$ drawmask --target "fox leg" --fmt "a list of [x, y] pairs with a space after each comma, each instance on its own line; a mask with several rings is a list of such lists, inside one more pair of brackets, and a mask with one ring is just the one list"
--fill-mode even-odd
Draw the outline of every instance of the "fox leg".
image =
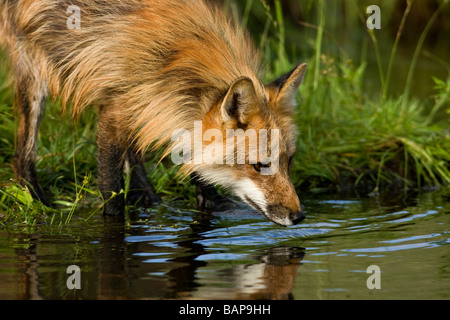
[[123, 191], [124, 185], [123, 172], [126, 153], [126, 144], [123, 135], [117, 126], [117, 122], [110, 114], [110, 110], [104, 106], [100, 106], [99, 111], [99, 117], [97, 138], [98, 150], [98, 167], [99, 187], [102, 195], [105, 202], [104, 207], [104, 214], [114, 216], [123, 216], [125, 211], [125, 200]]
[[143, 157], [141, 153], [135, 150], [135, 146], [131, 143], [127, 151], [127, 163], [131, 172], [129, 191], [127, 195], [127, 203], [131, 205], [135, 205], [146, 208], [161, 200], [161, 198], [156, 194], [147, 177], [145, 169]]
[[16, 150], [14, 158], [14, 168], [16, 177], [20, 184], [24, 186], [28, 186], [33, 197], [39, 200], [46, 206], [51, 206], [45, 195], [41, 186], [38, 181], [36, 170], [37, 134], [45, 105], [47, 96], [47, 87], [46, 82], [31, 75], [26, 72], [16, 71], [15, 80], [15, 102], [19, 117], [19, 125], [16, 138]]
[[196, 191], [197, 209], [203, 211], [221, 211], [235, 209], [239, 207], [237, 203], [219, 194], [213, 185], [204, 183], [198, 176], [196, 173], [191, 173], [191, 182], [195, 185]]

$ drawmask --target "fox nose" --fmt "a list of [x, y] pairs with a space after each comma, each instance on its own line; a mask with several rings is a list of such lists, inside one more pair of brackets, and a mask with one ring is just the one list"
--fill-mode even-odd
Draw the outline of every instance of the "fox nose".
[[302, 210], [297, 212], [293, 213], [291, 217], [291, 222], [292, 220], [293, 225], [296, 225], [303, 221], [305, 219], [305, 215]]

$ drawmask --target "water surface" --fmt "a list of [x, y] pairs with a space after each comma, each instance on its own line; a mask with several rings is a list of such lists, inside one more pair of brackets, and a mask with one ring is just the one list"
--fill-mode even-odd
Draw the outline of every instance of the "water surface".
[[[417, 197], [395, 200], [387, 198], [346, 198], [334, 196], [301, 197], [308, 218], [300, 225], [286, 228], [277, 226], [253, 211], [245, 210], [207, 215], [165, 204], [146, 213], [140, 213], [125, 224], [96, 217], [86, 222], [81, 213], [74, 218], [70, 226], [42, 225], [29, 230], [16, 229], [0, 231], [0, 299], [446, 299], [450, 298], [450, 239], [449, 235], [450, 191], [423, 193]], [[80, 266], [81, 290], [69, 290], [66, 283], [69, 276], [66, 272], [69, 265]], [[380, 289], [369, 289], [367, 268], [373, 264], [380, 268]]]

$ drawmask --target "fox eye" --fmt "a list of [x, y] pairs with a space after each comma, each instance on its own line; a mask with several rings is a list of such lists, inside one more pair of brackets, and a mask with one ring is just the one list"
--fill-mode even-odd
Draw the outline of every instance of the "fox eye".
[[258, 163], [253, 165], [254, 170], [258, 172], [260, 172], [262, 168], [267, 168], [271, 167], [271, 163], [265, 164], [263, 164], [259, 162]]

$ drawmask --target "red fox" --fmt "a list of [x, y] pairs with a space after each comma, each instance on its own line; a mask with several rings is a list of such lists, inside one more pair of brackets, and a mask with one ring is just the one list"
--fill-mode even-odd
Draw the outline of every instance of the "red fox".
[[[175, 129], [194, 130], [194, 122], [202, 121], [204, 131], [215, 128], [227, 136], [227, 129], [278, 130], [277, 153], [278, 170], [269, 176], [260, 173], [271, 164], [260, 159], [254, 163], [185, 163], [180, 171], [190, 176], [197, 188], [198, 207], [206, 209], [219, 198], [213, 186], [222, 185], [277, 224], [287, 226], [301, 222], [305, 217], [289, 175], [296, 147], [296, 128], [292, 120], [295, 104], [295, 94], [304, 76], [307, 64], [302, 64], [268, 85], [261, 83], [261, 65], [259, 55], [248, 35], [217, 6], [202, 0], [69, 0], [0, 0], [0, 42], [9, 49], [15, 85], [15, 103], [19, 117], [19, 122], [14, 163], [16, 177], [24, 185], [29, 186], [34, 197], [50, 205], [38, 181], [36, 171], [36, 142], [38, 129], [48, 95], [60, 97], [64, 110], [69, 103], [75, 116], [91, 105], [98, 107], [98, 158], [99, 188], [105, 200], [104, 211], [106, 215], [124, 215], [123, 176], [125, 164], [132, 168], [129, 199], [139, 200], [141, 206], [150, 206], [159, 199], [146, 177], [142, 155], [148, 148], [163, 148], [168, 156], [176, 144], [172, 138]], [[235, 154], [226, 154], [222, 156], [233, 159]]]

